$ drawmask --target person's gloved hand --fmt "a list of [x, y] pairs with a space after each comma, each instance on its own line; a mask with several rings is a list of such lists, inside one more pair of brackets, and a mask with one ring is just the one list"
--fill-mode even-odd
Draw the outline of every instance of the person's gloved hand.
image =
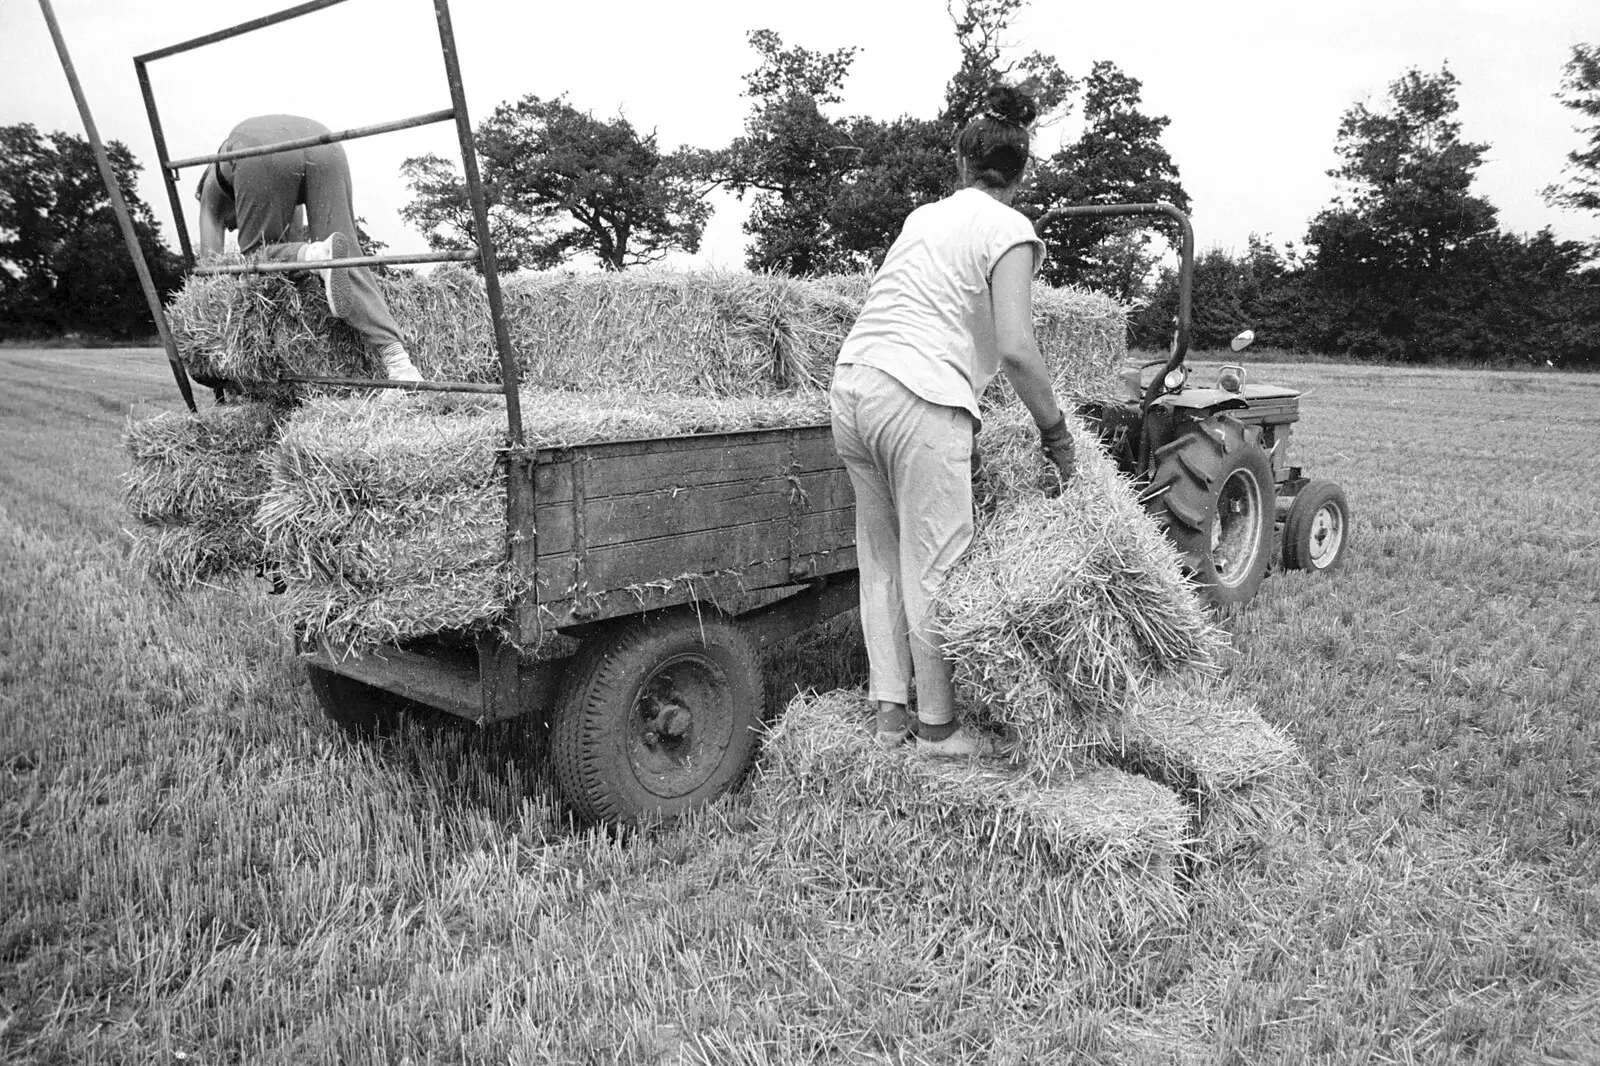
[[1054, 424], [1040, 429], [1043, 451], [1057, 469], [1063, 486], [1069, 482], [1075, 473], [1076, 465], [1075, 445], [1067, 426], [1066, 417], [1064, 413]]

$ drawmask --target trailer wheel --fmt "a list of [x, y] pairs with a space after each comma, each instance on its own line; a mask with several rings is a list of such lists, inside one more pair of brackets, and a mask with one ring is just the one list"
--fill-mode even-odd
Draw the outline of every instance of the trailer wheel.
[[1218, 413], [1158, 450], [1151, 483], [1144, 496], [1146, 506], [1184, 557], [1184, 564], [1207, 601], [1216, 607], [1247, 602], [1257, 593], [1270, 561], [1275, 515], [1274, 483], [1270, 459], [1264, 450], [1247, 440], [1239, 420]]
[[659, 817], [670, 819], [735, 787], [747, 772], [756, 751], [763, 704], [761, 669], [753, 643], [736, 625], [719, 616], [682, 611], [628, 623], [585, 644], [566, 672], [551, 734], [551, 758], [556, 781], [580, 821], [619, 824]]
[[1349, 543], [1351, 531], [1348, 505], [1343, 491], [1332, 482], [1319, 480], [1305, 485], [1295, 497], [1287, 516], [1283, 533], [1283, 565], [1287, 568], [1323, 572], [1333, 571], [1342, 563]]
[[307, 665], [307, 673], [311, 688], [328, 720], [350, 735], [359, 738], [371, 738], [389, 735], [397, 731], [402, 720], [407, 716], [430, 711], [426, 706], [322, 667]]

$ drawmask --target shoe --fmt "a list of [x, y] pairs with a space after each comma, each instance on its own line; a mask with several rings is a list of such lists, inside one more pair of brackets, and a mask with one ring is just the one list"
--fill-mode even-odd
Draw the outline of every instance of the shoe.
[[876, 713], [874, 736], [875, 743], [881, 748], [886, 750], [896, 748], [910, 739], [913, 734], [912, 718], [904, 704], [890, 703], [880, 703]]
[[404, 346], [398, 342], [392, 342], [384, 347], [379, 353], [383, 363], [387, 379], [392, 381], [419, 382], [423, 380], [421, 373], [412, 362]]
[[904, 744], [912, 738], [914, 734], [911, 728], [908, 726], [898, 731], [889, 730], [883, 731], [875, 731], [874, 740], [877, 746], [885, 750], [892, 750]]
[[[318, 271], [322, 278], [330, 311], [334, 317], [346, 318], [352, 309], [353, 299], [353, 290], [347, 269], [327, 269]], [[335, 232], [324, 240], [305, 244], [299, 254], [299, 260], [307, 262], [318, 262], [351, 257], [359, 253], [350, 238], [340, 232]]]
[[917, 754], [938, 758], [986, 758], [1011, 759], [1016, 755], [1020, 741], [1017, 737], [1001, 738], [988, 733], [975, 731], [963, 724], [952, 734], [941, 740], [930, 740], [920, 736], [915, 739]]

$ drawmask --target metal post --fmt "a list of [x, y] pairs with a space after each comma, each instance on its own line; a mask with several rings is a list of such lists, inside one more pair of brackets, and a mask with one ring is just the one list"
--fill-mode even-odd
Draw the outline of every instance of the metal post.
[[147, 67], [143, 59], [135, 59], [136, 73], [150, 123], [157, 153], [158, 166], [166, 189], [181, 249], [187, 267], [193, 267], [195, 259], [186, 223], [182, 201], [176, 182], [176, 173], [168, 166], [168, 152]]
[[74, 98], [117, 218], [182, 396], [192, 413], [196, 408], [188, 376], [180, 360], [165, 317], [160, 297], [155, 288], [127, 206], [99, 135], [53, 10], [50, 0], [38, 0]]
[[518, 388], [518, 370], [505, 318], [502, 295], [499, 283], [497, 258], [489, 229], [486, 201], [484, 197], [447, 0], [435, 0], [436, 15], [459, 141], [461, 148], [465, 178], [474, 215], [475, 227], [488, 303], [500, 358], [510, 440], [513, 449], [520, 449], [524, 442]]

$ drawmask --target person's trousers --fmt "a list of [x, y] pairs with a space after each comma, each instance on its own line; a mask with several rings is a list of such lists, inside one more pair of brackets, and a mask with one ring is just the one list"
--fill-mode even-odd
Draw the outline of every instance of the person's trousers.
[[854, 486], [862, 625], [870, 663], [869, 698], [905, 704], [914, 675], [919, 721], [937, 726], [952, 721], [955, 713], [950, 671], [934, 621], [932, 599], [947, 572], [969, 546], [973, 535], [971, 475], [973, 420], [967, 410], [927, 402], [881, 370], [848, 363], [836, 368], [830, 396], [834, 442]]
[[[340, 231], [359, 249], [350, 170], [342, 145], [335, 143], [221, 163], [218, 171], [232, 186], [240, 252], [272, 261], [297, 261], [305, 243], [323, 240]], [[343, 318], [374, 351], [400, 339], [400, 331], [368, 268], [348, 269], [353, 304]], [[292, 116], [267, 116], [248, 120], [234, 129], [219, 151], [226, 151], [327, 133], [322, 124]], [[305, 204], [305, 227], [296, 217], [299, 204]]]

